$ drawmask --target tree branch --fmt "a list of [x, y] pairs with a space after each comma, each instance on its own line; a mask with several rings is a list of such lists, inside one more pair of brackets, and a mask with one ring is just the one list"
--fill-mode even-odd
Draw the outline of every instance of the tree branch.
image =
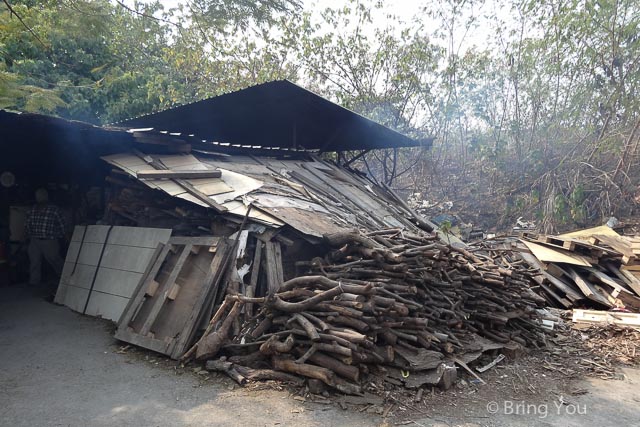
[[3, 0], [4, 3], [7, 7], [10, 12], [10, 14], [15, 15], [20, 22], [33, 36], [44, 48], [46, 50], [48, 50], [48, 48], [35, 32], [26, 24], [22, 18], [12, 7], [8, 0]]

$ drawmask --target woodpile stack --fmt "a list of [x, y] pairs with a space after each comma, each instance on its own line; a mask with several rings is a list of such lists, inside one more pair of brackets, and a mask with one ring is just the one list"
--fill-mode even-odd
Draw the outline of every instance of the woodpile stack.
[[317, 388], [321, 383], [348, 394], [361, 393], [363, 383], [379, 381], [410, 387], [441, 384], [446, 388], [455, 377], [455, 364], [464, 368], [488, 350], [543, 345], [545, 338], [536, 318], [536, 308], [544, 304], [545, 300], [529, 289], [529, 278], [517, 270], [500, 267], [489, 257], [443, 243], [434, 235], [413, 235], [392, 228], [367, 234], [343, 233], [324, 236], [331, 249], [324, 257], [298, 263], [298, 267], [306, 270], [306, 274], [282, 283], [279, 288], [263, 297], [254, 297], [230, 291], [214, 315], [201, 339], [183, 356], [183, 360], [208, 360], [207, 368], [224, 372], [238, 382], [267, 378], [298, 382], [307, 378], [309, 387]]
[[205, 208], [193, 204], [167, 195], [158, 191], [153, 191], [139, 181], [132, 179], [116, 169], [105, 179], [110, 185], [110, 190], [107, 194], [104, 222], [110, 224], [143, 227], [170, 228], [182, 235], [194, 235], [209, 234], [211, 225], [211, 216]]
[[603, 226], [558, 236], [525, 234], [520, 239], [508, 238], [476, 243], [475, 248], [489, 254], [495, 262], [505, 268], [513, 268], [529, 276], [533, 289], [546, 299], [549, 306], [567, 309], [574, 308], [618, 309], [640, 313], [640, 237], [621, 236], [608, 227]]

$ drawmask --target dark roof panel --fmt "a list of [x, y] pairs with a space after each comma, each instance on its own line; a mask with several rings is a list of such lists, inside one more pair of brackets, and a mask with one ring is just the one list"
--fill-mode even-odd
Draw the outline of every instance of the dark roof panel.
[[325, 151], [339, 151], [417, 146], [421, 143], [364, 117], [332, 102], [287, 80], [265, 83], [242, 90], [117, 123], [116, 125], [129, 128], [153, 128], [157, 131], [177, 132], [195, 135], [206, 140], [235, 144], [267, 147], [296, 148]]
[[54, 181], [62, 177], [71, 177], [75, 181], [83, 180], [94, 173], [97, 168], [104, 167], [98, 156], [125, 151], [134, 145], [134, 140], [132, 135], [122, 130], [108, 130], [87, 123], [33, 113], [22, 113], [0, 110], [0, 163], [0, 173], [5, 170], [24, 175], [28, 174], [41, 177], [44, 181], [49, 180]]

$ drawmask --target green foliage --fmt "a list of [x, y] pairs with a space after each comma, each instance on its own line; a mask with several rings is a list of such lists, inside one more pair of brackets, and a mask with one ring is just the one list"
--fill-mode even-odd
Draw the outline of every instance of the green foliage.
[[31, 112], [53, 112], [58, 108], [67, 105], [58, 95], [56, 91], [41, 88], [36, 86], [20, 84], [20, 76], [4, 71], [0, 71], [0, 108]]
[[[226, 31], [232, 28], [244, 28], [250, 23], [263, 24], [298, 7], [297, 1], [273, 0], [265, 2], [249, 2], [242, 0], [210, 0], [194, 3], [189, 11], [165, 10], [161, 2], [137, 3], [132, 10], [107, 0], [40, 1], [12, 1], [14, 10], [37, 36], [32, 36], [27, 28], [3, 6], [0, 6], [0, 97], [1, 106], [24, 110], [44, 112], [95, 123], [109, 123], [245, 87], [264, 81], [295, 76], [295, 69], [282, 60], [285, 52], [229, 36]], [[211, 19], [215, 11], [225, 12]], [[261, 39], [268, 40], [268, 32]]]
[[193, 0], [190, 4], [192, 12], [196, 14], [198, 19], [206, 21], [207, 25], [212, 26], [219, 30], [225, 31], [229, 30], [247, 30], [252, 24], [265, 25], [274, 25], [278, 16], [286, 15], [300, 10], [302, 5], [301, 0]]
[[450, 233], [452, 226], [451, 222], [449, 220], [445, 220], [443, 221], [442, 221], [439, 227], [442, 232], [446, 234]]
[[[608, 215], [628, 201], [640, 180], [640, 144], [630, 136], [640, 112], [640, 4], [635, 0], [423, 0], [424, 10], [406, 23], [389, 13], [389, 3], [376, 0], [347, 0], [341, 6], [319, 10], [303, 9], [301, 0], [194, 0], [179, 3], [176, 9], [166, 9], [161, 1], [137, 2], [131, 7], [109, 0], [15, 0], [10, 2], [24, 24], [0, 4], [0, 108], [45, 112], [96, 123], [108, 123], [235, 90], [274, 79], [292, 79], [353, 110], [418, 139], [436, 136], [435, 148], [428, 152], [419, 149], [374, 151], [363, 157], [357, 166], [365, 168], [381, 181], [423, 193], [428, 188], [436, 199], [454, 200], [471, 198], [474, 211], [492, 202], [503, 217], [537, 215], [545, 227], [594, 220], [599, 212]], [[474, 39], [474, 30], [490, 28], [487, 38]]]

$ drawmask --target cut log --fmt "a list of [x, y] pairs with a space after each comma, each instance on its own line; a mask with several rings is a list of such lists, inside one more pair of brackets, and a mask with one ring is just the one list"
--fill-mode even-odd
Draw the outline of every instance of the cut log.
[[303, 384], [304, 380], [296, 376], [270, 369], [254, 369], [244, 366], [234, 365], [234, 369], [249, 381], [258, 381], [273, 380], [293, 384], [299, 386]]
[[331, 370], [317, 366], [308, 364], [297, 364], [293, 360], [275, 356], [272, 359], [272, 365], [274, 369], [320, 380], [330, 386], [335, 386], [335, 374]]
[[349, 380], [358, 382], [360, 377], [360, 373], [357, 367], [345, 364], [330, 356], [317, 351], [309, 356], [308, 360], [318, 365], [326, 368]]
[[242, 303], [238, 301], [234, 305], [230, 311], [229, 314], [222, 324], [219, 330], [206, 336], [198, 343], [196, 353], [196, 358], [200, 360], [208, 359], [216, 355], [225, 343], [228, 337], [229, 331], [235, 319], [240, 313]]
[[305, 330], [311, 341], [316, 342], [321, 340], [321, 339], [314, 325], [307, 319], [303, 316], [297, 313], [295, 313], [292, 318], [296, 320], [301, 327]]
[[206, 370], [223, 372], [239, 384], [242, 385], [246, 384], [247, 379], [236, 370], [235, 371], [233, 363], [227, 361], [223, 358], [216, 360], [211, 360], [207, 361], [205, 366]]
[[286, 338], [284, 342], [280, 342], [276, 335], [270, 337], [267, 341], [260, 346], [260, 352], [263, 354], [268, 355], [280, 353], [289, 353], [292, 349], [295, 343], [295, 341], [292, 335], [290, 335]]

